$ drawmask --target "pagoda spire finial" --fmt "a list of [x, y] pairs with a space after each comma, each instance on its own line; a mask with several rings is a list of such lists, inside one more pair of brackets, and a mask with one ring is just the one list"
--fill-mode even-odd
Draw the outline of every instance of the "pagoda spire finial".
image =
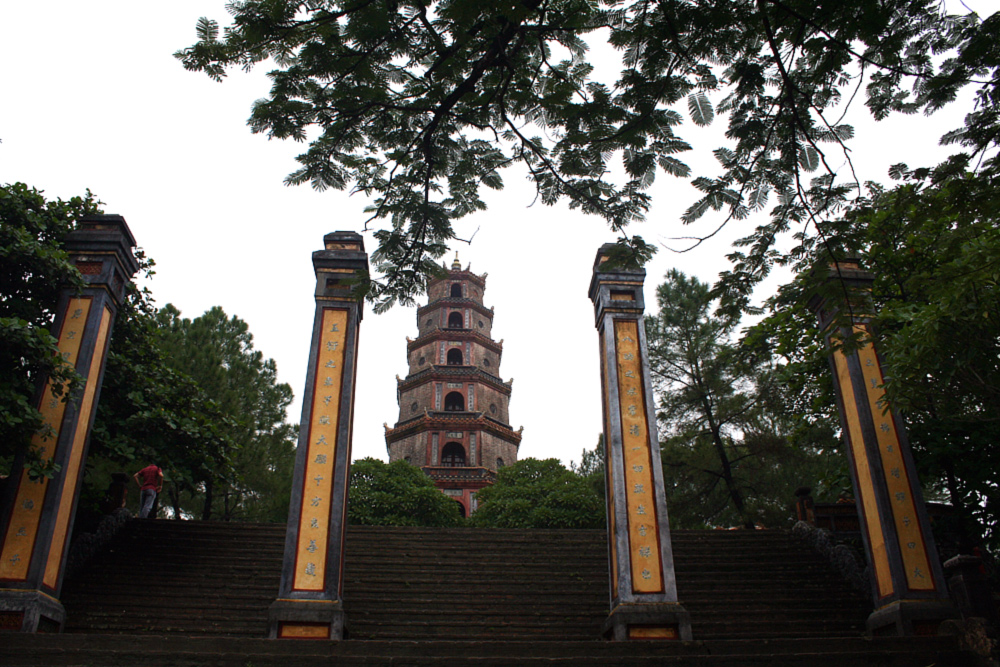
[[458, 252], [457, 250], [455, 254], [455, 258], [453, 261], [452, 265], [452, 269], [453, 271], [457, 271], [461, 270], [461, 265], [458, 256]]

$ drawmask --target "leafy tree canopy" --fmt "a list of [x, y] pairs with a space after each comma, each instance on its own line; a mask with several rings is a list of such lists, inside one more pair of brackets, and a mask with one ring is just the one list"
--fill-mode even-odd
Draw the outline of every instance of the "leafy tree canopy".
[[583, 449], [580, 464], [570, 463], [570, 469], [576, 474], [584, 478], [601, 499], [606, 503], [606, 490], [607, 486], [605, 464], [606, 452], [604, 442], [604, 435], [600, 433], [596, 447], [590, 450]]
[[[81, 508], [97, 511], [113, 472], [137, 469], [152, 461], [164, 467], [176, 514], [190, 513], [197, 507], [212, 507], [200, 497], [218, 479], [226, 480], [221, 515], [254, 520], [283, 520], [287, 513], [295, 428], [284, 423], [284, 411], [292, 396], [288, 386], [276, 384], [274, 365], [254, 351], [245, 323], [227, 320], [220, 309], [195, 327], [170, 306], [158, 313], [149, 290], [129, 283], [113, 329], [85, 474]], [[41, 427], [40, 414], [32, 402], [38, 379], [47, 376], [63, 387], [64, 397], [72, 394], [80, 379], [73, 368], [61, 362], [55, 337], [49, 333], [61, 288], [84, 285], [82, 279], [61, 246], [79, 217], [102, 212], [91, 194], [65, 201], [47, 201], [41, 192], [20, 183], [0, 186], [0, 470], [9, 475], [20, 454], [32, 475], [59, 475], [58, 469], [29, 448], [30, 439]], [[153, 275], [153, 262], [138, 248], [134, 253], [146, 277]], [[199, 330], [190, 351], [178, 331], [187, 326]], [[225, 365], [231, 373], [217, 372]]]
[[457, 526], [463, 523], [458, 504], [440, 492], [431, 480], [418, 468], [404, 461], [398, 461], [388, 464], [374, 458], [364, 458], [351, 463], [349, 491], [348, 522], [353, 525], [406, 526]]
[[38, 378], [48, 376], [57, 390], [67, 397], [80, 380], [78, 373], [58, 355], [57, 341], [50, 331], [60, 290], [64, 286], [82, 286], [82, 279], [62, 247], [62, 240], [74, 227], [74, 221], [85, 215], [101, 212], [100, 205], [89, 191], [83, 196], [67, 200], [46, 200], [42, 192], [21, 183], [0, 186], [0, 469], [8, 473], [16, 454], [27, 454], [26, 463], [34, 475], [52, 475], [56, 470], [28, 448], [31, 438], [42, 426], [41, 414], [32, 402]]
[[201, 518], [208, 519], [214, 515], [225, 520], [280, 520], [287, 515], [296, 428], [285, 422], [286, 410], [293, 397], [291, 387], [277, 381], [276, 364], [253, 347], [253, 337], [246, 322], [235, 316], [229, 317], [218, 305], [194, 320], [183, 318], [174, 306], [168, 304], [156, 313], [158, 342], [170, 367], [194, 380], [202, 391], [214, 401], [227, 419], [219, 428], [225, 433], [224, 450], [212, 453], [218, 459], [230, 458], [232, 466], [229, 474], [220, 473], [201, 480], [206, 493], [199, 499]]
[[[369, 296], [385, 306], [397, 299], [409, 304], [454, 234], [452, 221], [484, 208], [480, 188], [502, 189], [501, 170], [515, 163], [525, 167], [543, 204], [566, 200], [572, 208], [602, 216], [616, 233], [643, 217], [650, 204], [648, 189], [659, 174], [691, 179], [700, 196], [683, 217], [689, 223], [714, 210], [738, 220], [771, 205], [771, 218], [745, 238], [719, 288], [732, 308], [748, 308], [750, 290], [785, 256], [774, 248], [778, 237], [798, 225], [796, 254], [808, 250], [814, 239], [806, 226], [819, 227], [858, 186], [832, 168], [844, 160], [853, 129], [838, 117], [860, 92], [875, 119], [898, 113], [932, 112], [952, 102], [965, 85], [976, 87], [976, 107], [960, 127], [942, 138], [965, 149], [938, 170], [943, 176], [983, 156], [985, 168], [995, 168], [1000, 78], [1000, 17], [950, 16], [937, 0], [854, 0], [821, 4], [810, 0], [522, 0], [489, 4], [476, 0], [236, 0], [228, 6], [234, 20], [220, 35], [218, 22], [204, 17], [197, 22], [197, 43], [176, 53], [184, 66], [220, 81], [231, 67], [248, 69], [268, 59], [275, 64], [270, 93], [255, 103], [249, 122], [253, 131], [309, 143], [287, 183], [357, 191], [372, 198], [371, 219], [387, 221], [374, 233], [379, 245], [372, 259], [384, 278], [365, 285]], [[728, 144], [715, 150], [722, 174], [695, 174], [678, 156], [691, 149], [680, 130], [685, 115], [698, 126], [726, 116]], [[620, 53], [620, 70], [614, 79], [597, 79], [586, 41], [605, 40]], [[626, 244], [638, 258], [652, 250], [640, 237], [626, 237]]]
[[838, 477], [835, 441], [831, 429], [797, 428], [797, 420], [787, 410], [782, 396], [776, 392], [775, 371], [768, 356], [755, 356], [730, 341], [738, 322], [734, 315], [712, 316], [714, 301], [708, 285], [672, 269], [657, 290], [658, 314], [646, 318], [650, 368], [657, 396], [662, 460], [670, 517], [674, 527], [783, 525], [791, 522], [795, 488], [803, 485], [814, 486], [825, 477], [827, 484]]
[[[843, 302], [843, 287], [813, 267], [830, 257], [855, 257], [875, 276], [867, 312], [874, 313], [876, 345], [885, 362], [886, 393], [893, 406], [901, 410], [924, 484], [945, 490], [954, 506], [979, 526], [967, 525], [968, 533], [985, 534], [995, 545], [1000, 498], [1000, 464], [994, 444], [1000, 436], [1000, 232], [995, 221], [1000, 217], [1000, 184], [993, 173], [966, 174], [935, 185], [927, 176], [899, 165], [895, 171], [904, 182], [890, 190], [870, 184], [867, 195], [851, 211], [831, 224], [831, 235], [822, 249], [802, 259], [799, 278], [769, 302], [771, 313], [750, 335], [774, 353], [788, 358], [794, 370], [783, 375], [793, 394], [821, 396], [829, 382], [826, 346], [805, 303], [815, 293]], [[836, 421], [835, 403], [826, 401], [827, 420]]]
[[[199, 494], [207, 481], [220, 477], [229, 478], [235, 474], [230, 453], [236, 449], [230, 435], [236, 424], [193, 378], [170, 367], [160, 343], [155, 310], [148, 289], [139, 290], [132, 285], [116, 319], [106, 366], [101, 396], [92, 432], [80, 507], [97, 513], [113, 472], [132, 472], [153, 462], [164, 468], [166, 484], [158, 505], [172, 504], [175, 518], [194, 511], [187, 497]], [[183, 494], [187, 502], [179, 501]]]
[[472, 526], [499, 528], [538, 528], [543, 529], [566, 528], [602, 528], [606, 525], [604, 501], [586, 479], [565, 468], [557, 459], [540, 460], [528, 458], [499, 470], [496, 483], [477, 492], [478, 508], [468, 521]]

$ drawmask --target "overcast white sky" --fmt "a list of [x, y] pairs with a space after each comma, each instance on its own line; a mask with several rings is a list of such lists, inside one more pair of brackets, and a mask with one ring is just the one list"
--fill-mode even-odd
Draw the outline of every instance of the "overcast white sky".
[[[151, 286], [158, 305], [172, 303], [192, 319], [216, 304], [249, 323], [257, 348], [276, 361], [280, 377], [297, 395], [288, 420], [298, 422], [313, 315], [311, 251], [321, 248], [323, 235], [333, 230], [361, 230], [366, 199], [338, 192], [317, 193], [308, 188], [281, 185], [304, 146], [253, 136], [245, 124], [252, 102], [267, 93], [266, 66], [246, 75], [236, 71], [221, 85], [183, 69], [172, 53], [195, 42], [195, 24], [200, 15], [229, 22], [221, 0], [176, 0], [169, 2], [51, 0], [45, 3], [7, 2], [0, 4], [0, 184], [20, 181], [44, 190], [48, 198], [77, 196], [89, 187], [105, 204], [105, 211], [124, 215], [139, 244], [158, 264]], [[462, 263], [489, 274], [485, 302], [496, 307], [494, 337], [505, 341], [500, 375], [515, 379], [511, 404], [511, 425], [525, 428], [519, 457], [578, 459], [582, 449], [594, 446], [601, 428], [597, 341], [587, 289], [596, 248], [615, 238], [600, 219], [533, 203], [533, 191], [517, 172], [507, 172], [505, 191], [490, 196], [488, 211], [460, 222], [458, 236], [475, 236], [472, 246], [456, 242]], [[399, 308], [378, 316], [367, 307], [362, 325], [353, 456], [387, 458], [382, 424], [396, 421], [395, 375], [406, 375], [405, 336], [416, 337], [415, 310]], [[967, 107], [929, 118], [896, 116], [877, 125], [866, 117], [860, 99], [850, 121], [856, 126], [853, 160], [862, 180], [885, 181], [888, 164], [930, 165], [945, 153], [935, 143], [944, 130], [958, 126]], [[671, 266], [711, 283], [725, 268], [729, 241], [750, 232], [754, 221], [743, 221], [687, 255], [662, 250], [647, 268], [646, 301], [655, 309], [654, 288]], [[711, 230], [720, 219], [710, 218], [701, 229], [683, 228], [678, 217], [697, 196], [687, 182], [660, 175], [654, 188], [655, 202], [646, 222], [630, 230], [658, 242]], [[708, 129], [696, 129], [688, 122], [678, 131], [696, 147], [686, 158], [695, 169], [715, 169], [709, 151], [721, 144], [724, 118]], [[965, 2], [982, 15], [994, 11], [990, 1]], [[369, 253], [375, 241], [367, 235]]]

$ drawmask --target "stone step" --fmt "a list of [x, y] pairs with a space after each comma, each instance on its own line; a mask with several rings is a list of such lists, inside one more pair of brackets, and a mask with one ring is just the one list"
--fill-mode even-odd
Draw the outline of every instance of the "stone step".
[[[606, 534], [602, 531], [547, 531], [350, 527], [346, 544], [344, 604], [351, 633], [374, 639], [481, 639], [491, 636], [551, 641], [596, 638], [609, 609]], [[269, 606], [278, 592], [285, 526], [156, 521], [136, 522], [125, 527], [108, 550], [65, 586], [63, 600], [69, 614], [68, 630], [147, 634], [262, 636]], [[820, 558], [788, 533], [780, 531], [678, 531], [674, 543], [679, 593], [699, 637], [816, 637], [859, 634], [867, 612], [866, 601], [851, 593]], [[135, 581], [143, 581], [145, 601], [136, 597]]]
[[[602, 530], [532, 530], [530, 537], [519, 529], [430, 528], [394, 527], [391, 535], [387, 535], [383, 527], [349, 526], [347, 536], [347, 542], [372, 540], [378, 543], [396, 546], [402, 543], [451, 546], [458, 542], [471, 546], [481, 542], [531, 545], [542, 542], [606, 544], [606, 533]], [[254, 524], [190, 521], [179, 522], [155, 520], [130, 528], [130, 532], [149, 536], [164, 534], [176, 537], [173, 531], [181, 523], [184, 527], [184, 535], [180, 538], [216, 541], [226, 541], [238, 538], [242, 541], [284, 541], [286, 528], [283, 524]], [[784, 530], [722, 531], [680, 530], [671, 532], [671, 539], [674, 545], [693, 545], [702, 544], [720, 547], [750, 544], [757, 546], [781, 543], [793, 543], [797, 540]]]
[[[465, 536], [457, 537], [455, 543], [443, 543], [402, 541], [398, 542], [370, 539], [348, 539], [345, 543], [348, 549], [355, 548], [368, 550], [374, 558], [384, 554], [395, 554], [421, 556], [429, 553], [451, 555], [457, 553], [488, 557], [497, 555], [493, 550], [498, 546], [513, 554], [535, 553], [542, 548], [555, 552], [571, 554], [578, 553], [580, 548], [587, 549], [586, 553], [599, 553], [591, 550], [606, 548], [606, 542], [583, 542], [541, 539], [533, 542], [497, 540], [465, 542]], [[177, 539], [164, 535], [152, 535], [136, 533], [126, 538], [137, 546], [164, 553], [183, 553], [192, 546], [209, 547], [223, 551], [231, 551], [251, 547], [262, 557], [281, 558], [284, 546], [284, 537], [235, 545], [228, 539]], [[682, 556], [705, 557], [723, 554], [726, 558], [797, 553], [801, 551], [797, 543], [783, 541], [769, 544], [732, 544], [707, 542], [694, 544], [675, 542], [674, 547]], [[167, 539], [175, 540], [166, 544]]]
[[[595, 567], [606, 564], [606, 549], [602, 546], [583, 551], [579, 548], [559, 550], [540, 545], [532, 550], [517, 551], [498, 544], [481, 552], [460, 549], [450, 552], [435, 549], [395, 551], [382, 547], [346, 544], [346, 553], [364, 558], [352, 564], [357, 567], [378, 567], [398, 562], [437, 564], [454, 563], [457, 557], [471, 566], [483, 565], [493, 567], [535, 567], [537, 554], [544, 552], [553, 563]], [[236, 565], [254, 564], [280, 566], [284, 553], [278, 549], [266, 554], [259, 549], [236, 550], [231, 547], [219, 548], [206, 544], [192, 544], [181, 548], [159, 549], [154, 545], [146, 543], [142, 547], [101, 555], [101, 562], [117, 562], [128, 568], [132, 556], [141, 555], [149, 563], [168, 563], [180, 558], [189, 558], [195, 562], [208, 564], [229, 563]], [[772, 565], [792, 561], [807, 567], [824, 566], [824, 562], [811, 554], [803, 554], [800, 548], [790, 550], [768, 550], [759, 552], [741, 551], [731, 554], [714, 550], [701, 555], [674, 549], [675, 566], [679, 569], [697, 569], [706, 564], [745, 567], [757, 565]]]
[[[515, 592], [497, 591], [484, 595], [481, 589], [440, 592], [398, 587], [378, 587], [368, 585], [347, 587], [345, 594], [346, 599], [375, 604], [383, 604], [403, 600], [438, 600], [445, 593], [449, 600], [479, 600], [485, 597], [492, 599], [522, 599], [527, 596]], [[824, 589], [809, 590], [797, 588], [788, 592], [778, 591], [768, 597], [765, 602], [778, 606], [808, 603], [835, 603], [839, 605], [846, 603], [866, 604], [865, 600], [853, 592], [833, 588], [829, 592], [834, 599], [828, 599]], [[608, 591], [589, 589], [584, 587], [570, 588], [536, 586], [533, 598], [562, 599], [581, 601], [598, 600], [603, 604], [608, 602]], [[730, 603], [761, 603], [763, 599], [752, 591], [744, 595], [735, 595], [731, 589], [698, 590], [696, 596], [690, 587], [683, 587], [689, 594], [685, 598], [707, 604]], [[824, 594], [817, 598], [817, 592]]]
[[975, 664], [969, 654], [959, 651], [951, 638], [920, 638], [867, 640], [814, 638], [803, 640], [731, 640], [683, 642], [642, 642], [620, 643], [592, 641], [535, 642], [455, 641], [303, 641], [202, 637], [41, 635], [10, 635], [11, 641], [0, 644], [0, 663], [9, 667], [59, 667], [84, 664], [114, 667], [302, 667], [329, 664], [339, 667], [372, 666], [421, 667], [435, 665], [454, 667], [469, 665], [487, 667], [517, 665], [611, 665], [707, 667], [747, 666], [752, 667], [884, 667], [965, 667]]

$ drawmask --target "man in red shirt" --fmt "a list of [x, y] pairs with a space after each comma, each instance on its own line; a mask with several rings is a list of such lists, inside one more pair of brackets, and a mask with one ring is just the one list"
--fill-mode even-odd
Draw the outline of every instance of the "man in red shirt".
[[161, 469], [153, 463], [133, 475], [136, 482], [140, 487], [140, 507], [139, 518], [147, 518], [151, 511], [157, 495], [162, 490], [163, 474]]

